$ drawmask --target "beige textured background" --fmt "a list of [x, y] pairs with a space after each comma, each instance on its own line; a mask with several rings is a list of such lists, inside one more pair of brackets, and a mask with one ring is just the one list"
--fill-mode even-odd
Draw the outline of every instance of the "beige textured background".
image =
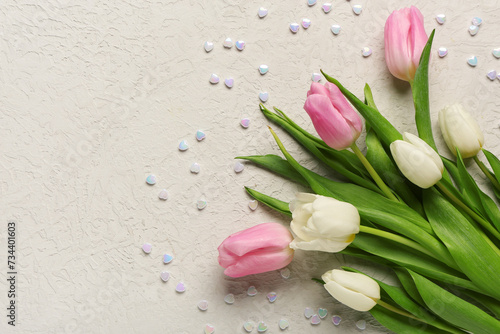
[[[391, 11], [415, 3], [424, 13], [427, 32], [437, 28], [430, 74], [433, 121], [441, 107], [460, 101], [475, 115], [486, 134], [486, 148], [499, 155], [499, 81], [492, 82], [485, 77], [490, 69], [500, 70], [500, 61], [491, 55], [492, 48], [500, 47], [500, 1], [382, 1], [334, 1], [333, 10], [325, 16], [319, 3], [309, 8], [306, 0], [282, 1], [232, 1], [228, 0], [138, 1], [7, 0], [0, 2], [0, 222], [0, 278], [6, 271], [6, 222], [11, 219], [17, 221], [18, 245], [17, 326], [14, 330], [6, 325], [7, 287], [3, 277], [0, 286], [0, 333], [202, 333], [206, 323], [214, 325], [217, 333], [243, 333], [243, 322], [264, 320], [269, 326], [268, 334], [280, 332], [276, 324], [281, 317], [290, 320], [289, 333], [357, 333], [355, 321], [367, 319], [367, 333], [385, 333], [369, 315], [354, 312], [336, 302], [310, 278], [354, 260], [333, 255], [299, 252], [290, 267], [292, 276], [286, 281], [276, 272], [239, 279], [225, 278], [217, 264], [217, 246], [229, 234], [265, 221], [287, 222], [285, 218], [261, 206], [254, 212], [249, 209], [244, 184], [288, 201], [299, 188], [249, 164], [241, 174], [233, 173], [234, 155], [278, 153], [257, 106], [259, 91], [271, 94], [267, 106], [278, 106], [306, 128], [313, 130], [302, 108], [312, 73], [324, 69], [360, 96], [365, 82], [370, 83], [380, 110], [402, 130], [414, 132], [409, 86], [392, 78], [385, 68], [383, 54], [383, 24]], [[327, 307], [330, 316], [315, 328], [302, 315], [306, 307]], [[279, 130], [285, 144], [297, 158], [310, 167], [316, 164]], [[247, 42], [244, 52], [223, 48], [222, 43], [226, 37]], [[287, 25], [310, 17], [312, 26], [293, 35]], [[472, 38], [467, 30], [474, 15], [485, 19], [478, 34]], [[160, 258], [165, 251], [176, 256], [171, 264], [163, 265]], [[475, 54], [480, 61], [476, 69], [466, 65], [466, 58]], [[157, 186], [147, 186], [144, 179], [152, 172], [158, 178]], [[229, 291], [236, 295], [235, 305], [226, 305], [222, 300]], [[365, 60], [359, 52], [364, 45], [373, 48], [373, 55]], [[329, 319], [336, 313], [344, 317], [340, 327], [334, 327]], [[156, 194], [165, 187], [171, 197], [165, 202], [159, 201]], [[153, 253], [145, 256], [140, 247], [145, 242], [153, 243]], [[201, 299], [209, 300], [209, 310], [201, 313], [196, 306]], [[342, 33], [334, 37], [329, 28], [334, 22], [342, 25]], [[267, 18], [258, 19], [257, 10], [261, 5], [270, 9]], [[252, 298], [246, 296], [246, 288], [254, 284], [260, 293]], [[187, 152], [180, 152], [176, 146], [185, 138], [191, 146]], [[271, 305], [264, 296], [271, 291], [278, 292], [278, 300]], [[196, 142], [194, 134], [200, 128], [208, 135], [203, 142]], [[188, 288], [184, 294], [176, 294], [175, 285], [182, 280]], [[439, 46], [448, 47], [449, 55], [441, 60], [436, 51]], [[202, 165], [198, 176], [188, 172], [193, 161]], [[158, 275], [165, 269], [171, 273], [170, 281], [163, 284]], [[221, 78], [219, 85], [209, 85], [210, 73], [217, 73]], [[249, 129], [243, 129], [238, 123], [243, 116], [252, 119]], [[206, 54], [202, 44], [207, 40], [215, 42], [214, 50]], [[448, 21], [440, 27], [433, 16], [445, 13]], [[269, 73], [261, 77], [257, 69], [260, 64], [270, 65]], [[227, 89], [222, 81], [231, 76], [236, 80], [233, 89]], [[353, 15], [351, 5], [364, 4], [361, 16]], [[209, 205], [200, 212], [194, 204], [203, 197]]]

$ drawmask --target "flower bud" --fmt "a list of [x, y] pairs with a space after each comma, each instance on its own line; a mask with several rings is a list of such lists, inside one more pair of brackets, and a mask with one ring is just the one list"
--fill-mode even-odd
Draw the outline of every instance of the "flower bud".
[[484, 144], [484, 136], [477, 123], [469, 113], [464, 108], [461, 104], [455, 104], [444, 109], [439, 112], [439, 124], [445, 141], [451, 152], [456, 156], [456, 148], [460, 151], [461, 156], [464, 158], [474, 157], [481, 149]]
[[314, 194], [298, 193], [295, 199], [289, 204], [293, 219], [290, 226], [296, 238], [290, 244], [291, 248], [296, 249], [322, 251], [335, 253], [344, 249], [354, 240], [355, 234], [359, 233], [360, 219], [358, 211], [354, 206], [348, 203], [339, 201], [335, 199]]
[[340, 302], [358, 311], [368, 311], [374, 307], [380, 298], [380, 288], [377, 282], [369, 277], [362, 274], [344, 271], [335, 269], [327, 272], [321, 277], [326, 284], [324, 286], [327, 291], [336, 299]]
[[437, 183], [442, 177], [444, 166], [438, 154], [424, 141], [415, 135], [408, 133], [403, 133], [404, 140], [397, 140], [390, 144], [390, 149], [393, 157], [397, 165], [404, 176], [413, 183], [418, 186], [425, 189], [430, 187]]

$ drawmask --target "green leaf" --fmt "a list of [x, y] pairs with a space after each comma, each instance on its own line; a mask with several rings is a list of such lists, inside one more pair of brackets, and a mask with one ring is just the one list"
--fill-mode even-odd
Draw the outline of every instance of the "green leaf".
[[500, 322], [477, 307], [467, 302], [444, 289], [429, 280], [414, 272], [409, 271], [419, 291], [422, 298], [430, 309], [441, 318], [459, 327], [477, 334], [496, 334], [500, 333]]
[[500, 258], [499, 253], [486, 242], [484, 233], [481, 232], [475, 224], [473, 224], [466, 218], [449, 202], [439, 192], [431, 188], [424, 191], [424, 207], [428, 218], [435, 232], [444, 243], [460, 268], [469, 278], [473, 282], [488, 295], [500, 299], [500, 290], [498, 285], [500, 272]]
[[399, 268], [394, 268], [394, 270], [401, 284], [405, 290], [413, 299], [414, 300], [420, 304], [420, 305], [425, 306], [425, 303], [421, 297], [415, 284], [411, 276], [406, 269], [402, 267], [397, 267]]
[[482, 149], [482, 150], [486, 157], [493, 170], [495, 177], [499, 183], [500, 181], [500, 160], [492, 153], [485, 149]]
[[255, 190], [245, 187], [246, 191], [254, 198], [260, 202], [279, 212], [290, 216], [292, 215], [289, 209], [289, 204], [286, 202], [277, 199], [267, 195], [261, 193]]
[[476, 183], [470, 175], [467, 170], [464, 163], [460, 153], [457, 148], [457, 166], [460, 180], [461, 188], [461, 192], [465, 200], [474, 211], [482, 216], [486, 216], [482, 206], [481, 198], [479, 193], [479, 189]]

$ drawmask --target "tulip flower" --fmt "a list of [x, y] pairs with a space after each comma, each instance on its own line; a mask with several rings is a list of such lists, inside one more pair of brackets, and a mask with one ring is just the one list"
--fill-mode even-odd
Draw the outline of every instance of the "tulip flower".
[[380, 288], [377, 282], [369, 277], [362, 274], [344, 271], [342, 270], [331, 270], [322, 275], [322, 280], [326, 283], [324, 286], [331, 295], [340, 302], [358, 311], [368, 311], [374, 307], [380, 298]]
[[419, 64], [421, 54], [427, 42], [428, 38], [423, 25], [423, 17], [421, 13], [416, 7], [412, 7], [399, 10], [392, 13], [386, 21], [384, 33], [386, 63], [389, 70], [394, 76], [402, 80], [411, 82], [414, 79], [416, 70]]
[[337, 86], [329, 82], [324, 85], [313, 82], [308, 93], [304, 108], [310, 117], [318, 134], [327, 145], [337, 150], [345, 149], [351, 146], [359, 136], [362, 130], [362, 120], [347, 101]]
[[322, 251], [335, 253], [344, 249], [354, 240], [355, 234], [359, 233], [360, 219], [358, 211], [353, 205], [331, 198], [313, 194], [299, 193], [296, 197], [290, 204], [293, 219], [290, 226], [296, 238], [290, 244], [291, 248], [296, 249]]
[[442, 177], [444, 166], [438, 154], [424, 141], [418, 137], [409, 133], [403, 133], [404, 140], [397, 140], [390, 144], [391, 153], [402, 174], [413, 183], [424, 189], [431, 187], [439, 181]]
[[456, 155], [456, 149], [458, 149], [463, 158], [475, 157], [484, 144], [484, 136], [477, 123], [461, 104], [455, 104], [444, 109], [439, 112], [439, 123], [445, 142], [453, 154]]
[[226, 268], [224, 272], [227, 276], [234, 277], [239, 277], [281, 269], [289, 264], [292, 260], [294, 252], [289, 245], [293, 238], [287, 228], [277, 223], [263, 223], [248, 229], [233, 234], [224, 240], [218, 248], [219, 254], [218, 261], [222, 267]]

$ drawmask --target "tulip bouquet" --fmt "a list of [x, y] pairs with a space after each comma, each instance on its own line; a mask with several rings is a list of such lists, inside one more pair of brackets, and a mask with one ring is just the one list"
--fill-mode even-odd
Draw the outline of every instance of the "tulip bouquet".
[[[319, 251], [343, 254], [360, 258], [392, 269], [398, 285], [392, 286], [372, 278], [353, 268], [346, 267], [327, 271], [318, 281], [337, 300], [359, 311], [368, 311], [383, 325], [396, 333], [500, 333], [500, 211], [495, 201], [480, 189], [464, 164], [464, 158], [473, 158], [487, 177], [496, 196], [500, 199], [500, 159], [483, 148], [484, 138], [476, 122], [460, 105], [452, 105], [439, 113], [439, 123], [446, 143], [456, 158], [452, 161], [439, 155], [432, 135], [428, 88], [428, 67], [434, 31], [428, 38], [424, 30], [422, 14], [414, 7], [393, 12], [385, 25], [385, 52], [387, 65], [393, 75], [410, 83], [412, 89], [418, 135], [407, 133], [401, 134], [377, 109], [370, 87], [366, 84], [362, 101], [334, 78], [324, 73], [327, 84], [312, 83], [304, 107], [321, 139], [306, 131], [279, 109], [272, 111], [260, 104], [264, 116], [291, 134], [296, 141], [346, 181], [341, 182], [324, 177], [302, 166], [290, 155], [272, 128], [271, 133], [284, 156], [269, 155], [240, 157], [311, 189], [311, 193], [298, 193], [290, 203], [247, 188], [250, 195], [275, 210], [291, 217], [290, 230], [277, 223], [262, 224], [228, 237], [219, 248], [219, 261], [228, 276], [238, 277], [282, 268], [292, 261], [294, 250]], [[363, 116], [366, 126], [366, 155], [355, 145], [363, 127], [361, 118], [352, 106]], [[476, 157], [483, 151], [492, 170]]]

